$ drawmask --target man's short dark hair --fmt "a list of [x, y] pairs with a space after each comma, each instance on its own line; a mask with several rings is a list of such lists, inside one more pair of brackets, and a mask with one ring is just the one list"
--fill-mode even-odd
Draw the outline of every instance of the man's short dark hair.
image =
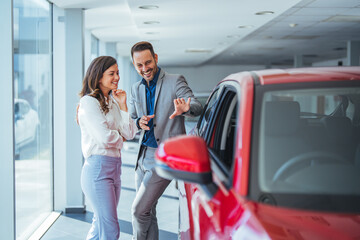
[[150, 42], [142, 41], [137, 43], [131, 48], [131, 55], [132, 59], [133, 57], [134, 52], [138, 52], [146, 50], [149, 50], [154, 58], [155, 58], [155, 52], [154, 52], [152, 44]]

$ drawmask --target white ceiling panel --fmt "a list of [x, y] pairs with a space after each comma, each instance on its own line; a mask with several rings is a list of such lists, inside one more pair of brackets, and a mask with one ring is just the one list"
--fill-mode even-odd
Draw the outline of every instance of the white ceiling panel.
[[127, 4], [123, 3], [124, 4], [119, 4], [105, 7], [89, 9], [84, 11], [85, 21], [85, 28], [90, 29], [98, 28], [117, 27], [135, 27], [135, 23], [133, 22], [130, 10]]
[[114, 5], [121, 3], [121, 2], [125, 2], [127, 0], [100, 0], [102, 1], [96, 0], [49, 0], [49, 1], [62, 8], [83, 8], [85, 9], [94, 8], [107, 6]]
[[[360, 40], [360, 25], [357, 19], [350, 16], [360, 16], [359, 0], [228, 0], [224, 2], [212, 0], [68, 0], [52, 0], [57, 6], [65, 8], [84, 8], [85, 26], [95, 36], [102, 41], [116, 43], [118, 55], [129, 57], [130, 47], [138, 41], [145, 40], [152, 42], [156, 51], [159, 55], [159, 64], [171, 66], [191, 66], [205, 64], [242, 64], [249, 65], [272, 64], [288, 66], [295, 54], [299, 55], [305, 54], [305, 65], [315, 61], [327, 60], [334, 57], [346, 57], [346, 50], [334, 50], [343, 49], [348, 41]], [[264, 15], [255, 14], [261, 11], [270, 11], [274, 14]], [[148, 5], [153, 6], [152, 10], [140, 8]]]

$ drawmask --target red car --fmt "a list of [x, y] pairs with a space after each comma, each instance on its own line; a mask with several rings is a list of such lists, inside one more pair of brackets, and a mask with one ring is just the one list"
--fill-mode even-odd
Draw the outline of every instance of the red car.
[[170, 139], [160, 145], [156, 154], [158, 174], [166, 178], [179, 180], [180, 200], [180, 211], [179, 232], [181, 239], [352, 239], [360, 239], [360, 67], [333, 67], [329, 68], [302, 68], [282, 70], [268, 70], [236, 73], [227, 77], [216, 86], [205, 105], [204, 110], [191, 136], [182, 136]]

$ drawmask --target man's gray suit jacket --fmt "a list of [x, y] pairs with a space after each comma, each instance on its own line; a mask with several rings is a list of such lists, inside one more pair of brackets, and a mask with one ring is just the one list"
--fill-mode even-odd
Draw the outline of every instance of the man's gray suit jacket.
[[[171, 137], [177, 136], [182, 134], [186, 134], [184, 120], [184, 116], [196, 116], [201, 114], [202, 106], [200, 102], [195, 98], [193, 93], [182, 75], [170, 74], [161, 69], [156, 86], [154, 105], [154, 112], [155, 116], [153, 120], [154, 128], [154, 135], [158, 145], [163, 141]], [[129, 102], [129, 112], [132, 118], [137, 121], [138, 119], [147, 114], [146, 99], [146, 92], [144, 84], [139, 81], [132, 86]], [[191, 98], [190, 107], [189, 111], [179, 116], [177, 116], [173, 119], [169, 119], [169, 118], [175, 110], [173, 100], [177, 98], [184, 98], [185, 102], [189, 97]], [[141, 145], [145, 131], [141, 130], [139, 142]]]

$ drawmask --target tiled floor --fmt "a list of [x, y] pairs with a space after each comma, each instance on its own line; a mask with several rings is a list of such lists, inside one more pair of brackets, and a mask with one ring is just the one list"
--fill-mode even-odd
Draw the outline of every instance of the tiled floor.
[[[130, 240], [132, 235], [131, 212], [131, 205], [135, 196], [134, 175], [134, 167], [136, 156], [135, 152], [137, 147], [137, 143], [129, 142], [124, 146], [124, 150], [122, 153], [122, 159], [123, 163], [122, 168], [122, 189], [118, 209], [117, 209], [121, 233], [119, 238], [125, 240]], [[91, 225], [92, 212], [91, 211], [92, 207], [86, 203], [88, 211], [86, 214], [63, 214], [58, 219], [40, 240], [72, 240], [85, 239], [87, 233]], [[177, 235], [178, 221], [178, 192], [175, 187], [175, 183], [173, 180], [170, 185], [158, 202], [157, 209], [158, 222], [160, 230], [160, 240], [173, 240], [178, 239]]]

